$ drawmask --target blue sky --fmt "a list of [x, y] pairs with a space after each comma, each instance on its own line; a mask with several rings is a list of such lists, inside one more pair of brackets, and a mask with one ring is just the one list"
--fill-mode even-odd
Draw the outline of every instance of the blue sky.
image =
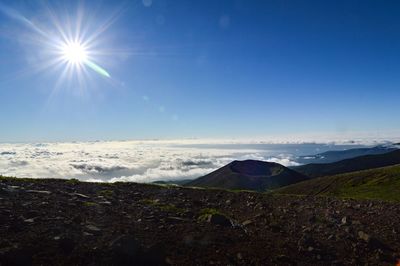
[[[141, 1], [88, 1], [82, 2], [64, 1], [1, 1], [0, 21], [0, 141], [30, 141], [177, 138], [247, 138], [269, 136], [308, 134], [341, 134], [347, 132], [378, 132], [382, 134], [400, 130], [400, 125], [396, 120], [399, 114], [400, 54], [400, 32], [399, 1], [213, 1], [145, 0]], [[109, 72], [112, 77], [106, 78], [88, 68], [83, 87], [77, 81], [77, 74], [60, 80], [63, 67], [40, 69], [51, 56], [45, 52], [48, 46], [39, 41], [38, 33], [7, 11], [11, 10], [51, 34], [57, 35], [53, 20], [49, 18], [45, 8], [51, 8], [67, 32], [66, 17], [74, 24], [77, 18], [76, 11], [81, 10], [89, 32], [97, 28], [114, 14], [116, 19], [95, 41], [96, 48], [108, 53], [93, 57], [94, 61]]]

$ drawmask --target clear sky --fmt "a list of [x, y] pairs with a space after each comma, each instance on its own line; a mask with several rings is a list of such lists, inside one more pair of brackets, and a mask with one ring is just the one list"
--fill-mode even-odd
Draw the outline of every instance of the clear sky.
[[[400, 1], [268, 1], [221, 1], [140, 0], [123, 2], [113, 1], [0, 1], [0, 141], [93, 140], [97, 139], [202, 138], [260, 137], [272, 135], [321, 134], [341, 134], [345, 132], [387, 132], [400, 131], [399, 117], [400, 75]], [[82, 42], [93, 36], [90, 48], [91, 60], [106, 73], [85, 62], [78, 66], [61, 60], [58, 64], [46, 67], [52, 60], [65, 56], [65, 49], [54, 52], [54, 44], [62, 32], [75, 35], [78, 23], [87, 32], [80, 37]], [[70, 72], [63, 76], [68, 66]]]

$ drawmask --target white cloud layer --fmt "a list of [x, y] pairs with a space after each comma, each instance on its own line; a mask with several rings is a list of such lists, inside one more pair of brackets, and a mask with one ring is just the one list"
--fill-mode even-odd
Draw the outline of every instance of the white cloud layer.
[[288, 165], [296, 165], [289, 158], [275, 157], [262, 155], [265, 151], [243, 147], [232, 148], [196, 147], [199, 141], [183, 141], [179, 142], [167, 141], [111, 141], [105, 142], [42, 143], [36, 144], [0, 144], [0, 175], [33, 178], [76, 178], [83, 181], [100, 181], [107, 182], [122, 181], [151, 182], [159, 180], [174, 180], [195, 178], [206, 174], [236, 159], [248, 159], [269, 160]]
[[242, 142], [227, 141], [223, 142], [214, 141], [184, 140], [182, 141], [118, 141], [96, 142], [47, 143], [25, 144], [0, 144], [0, 175], [33, 178], [76, 178], [83, 181], [113, 182], [118, 181], [151, 182], [161, 180], [173, 180], [192, 179], [204, 175], [221, 167], [234, 160], [252, 159], [276, 162], [288, 166], [299, 165], [294, 161], [295, 155], [302, 155], [313, 154], [327, 150], [332, 149], [332, 144], [267, 144], [263, 142], [246, 144]]

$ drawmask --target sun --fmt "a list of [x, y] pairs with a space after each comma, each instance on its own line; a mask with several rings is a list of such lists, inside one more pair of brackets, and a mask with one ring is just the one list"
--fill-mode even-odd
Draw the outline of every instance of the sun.
[[65, 61], [71, 64], [77, 65], [77, 64], [81, 65], [87, 61], [88, 59], [88, 52], [84, 45], [79, 42], [68, 42], [63, 45], [62, 50], [62, 56]]
[[[110, 83], [115, 81], [106, 69], [98, 62], [115, 53], [115, 49], [109, 50], [106, 46], [104, 34], [117, 18], [119, 12], [113, 12], [111, 16], [104, 18], [104, 21], [98, 20], [94, 17], [86, 15], [84, 6], [79, 4], [75, 12], [69, 13], [60, 12], [55, 8], [50, 5], [44, 4], [46, 12], [42, 13], [47, 16], [43, 21], [49, 20], [48, 26], [31, 21], [16, 10], [12, 12], [13, 16], [21, 21], [31, 31], [32, 35], [28, 39], [33, 41], [34, 47], [33, 51], [40, 51], [39, 59], [35, 65], [35, 71], [45, 71], [49, 70], [56, 71], [59, 76], [56, 83], [55, 88], [62, 86], [74, 86], [83, 90], [88, 82], [93, 79], [90, 76], [92, 72], [96, 73], [104, 78], [109, 79]], [[2, 8], [0, 3], [0, 14]]]

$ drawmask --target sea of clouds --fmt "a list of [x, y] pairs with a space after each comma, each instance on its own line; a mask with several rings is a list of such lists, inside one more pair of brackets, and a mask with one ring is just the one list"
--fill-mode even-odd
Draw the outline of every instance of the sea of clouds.
[[211, 172], [234, 160], [253, 159], [277, 162], [287, 166], [294, 166], [299, 164], [295, 161], [296, 155], [314, 154], [338, 147], [332, 144], [267, 144], [219, 143], [215, 142], [205, 143], [194, 141], [186, 140], [184, 141], [108, 141], [86, 142], [42, 143], [0, 143], [0, 175], [24, 178], [76, 178], [83, 181], [110, 182], [123, 181], [146, 182], [173, 180], [193, 179]]

